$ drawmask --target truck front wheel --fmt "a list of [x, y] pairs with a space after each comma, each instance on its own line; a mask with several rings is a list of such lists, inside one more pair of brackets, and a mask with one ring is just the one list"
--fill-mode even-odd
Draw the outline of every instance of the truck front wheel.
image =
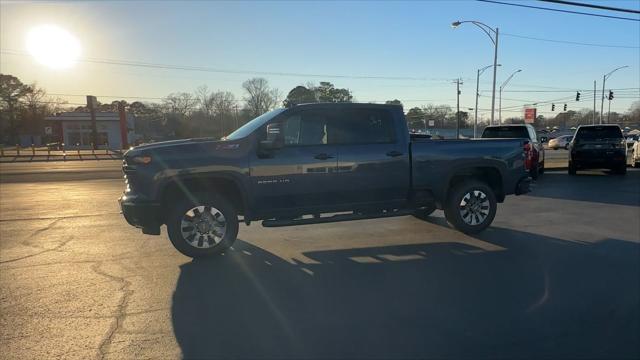
[[224, 198], [213, 195], [195, 195], [193, 199], [185, 198], [177, 202], [169, 212], [167, 219], [167, 228], [169, 237], [174, 247], [184, 255], [194, 258], [206, 257], [221, 253], [231, 246], [236, 239], [239, 227], [237, 213], [232, 204]]
[[463, 233], [472, 234], [477, 233], [483, 230], [491, 224], [496, 214], [497, 208], [497, 202], [493, 190], [486, 184], [482, 182], [474, 180], [468, 180], [455, 185], [448, 196], [444, 210], [446, 219], [452, 226]]

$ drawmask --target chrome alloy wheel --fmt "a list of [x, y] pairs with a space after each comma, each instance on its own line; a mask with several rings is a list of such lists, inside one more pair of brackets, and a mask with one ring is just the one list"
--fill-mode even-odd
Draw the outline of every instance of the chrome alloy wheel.
[[181, 221], [181, 233], [184, 240], [192, 246], [198, 248], [212, 248], [221, 242], [225, 235], [227, 226], [226, 221], [222, 213], [217, 209], [210, 206], [197, 206], [187, 211], [184, 215]]
[[466, 193], [463, 197], [459, 205], [459, 212], [464, 222], [469, 225], [478, 225], [484, 222], [488, 216], [490, 211], [490, 203], [486, 194], [479, 190], [473, 190]]

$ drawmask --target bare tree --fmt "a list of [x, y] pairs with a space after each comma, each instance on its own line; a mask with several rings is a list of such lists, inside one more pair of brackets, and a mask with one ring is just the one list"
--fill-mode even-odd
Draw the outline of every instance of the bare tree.
[[164, 107], [167, 112], [186, 118], [195, 110], [197, 104], [197, 100], [192, 94], [183, 92], [181, 93], [173, 93], [166, 96], [162, 101]]
[[242, 85], [247, 94], [244, 99], [246, 103], [246, 109], [252, 117], [258, 116], [276, 107], [281, 97], [281, 94], [277, 88], [270, 88], [267, 80], [263, 78], [253, 78], [244, 82]]
[[195, 95], [200, 111], [210, 118], [213, 114], [214, 110], [213, 97], [213, 93], [209, 91], [208, 87], [205, 84], [196, 89]]

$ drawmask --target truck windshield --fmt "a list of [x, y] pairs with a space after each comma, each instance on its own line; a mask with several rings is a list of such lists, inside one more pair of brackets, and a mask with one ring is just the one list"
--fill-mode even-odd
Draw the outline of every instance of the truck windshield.
[[284, 108], [279, 108], [263, 114], [255, 118], [233, 132], [224, 138], [222, 140], [234, 140], [246, 137], [247, 136], [270, 120], [285, 110]]
[[482, 138], [524, 138], [529, 139], [529, 134], [525, 126], [503, 126], [499, 127], [486, 127], [482, 135]]
[[580, 127], [576, 135], [576, 139], [585, 140], [612, 139], [622, 139], [622, 134], [620, 128], [616, 126], [591, 126], [587, 127]]

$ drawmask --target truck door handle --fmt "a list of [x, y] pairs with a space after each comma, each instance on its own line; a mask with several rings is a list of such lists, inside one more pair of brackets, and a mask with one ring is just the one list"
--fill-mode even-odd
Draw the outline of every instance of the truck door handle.
[[391, 157], [395, 157], [403, 155], [403, 153], [395, 150], [391, 151], [390, 151], [386, 153], [386, 155]]
[[331, 156], [325, 153], [321, 153], [314, 156], [315, 159], [321, 160], [325, 160], [333, 158], [333, 156]]

